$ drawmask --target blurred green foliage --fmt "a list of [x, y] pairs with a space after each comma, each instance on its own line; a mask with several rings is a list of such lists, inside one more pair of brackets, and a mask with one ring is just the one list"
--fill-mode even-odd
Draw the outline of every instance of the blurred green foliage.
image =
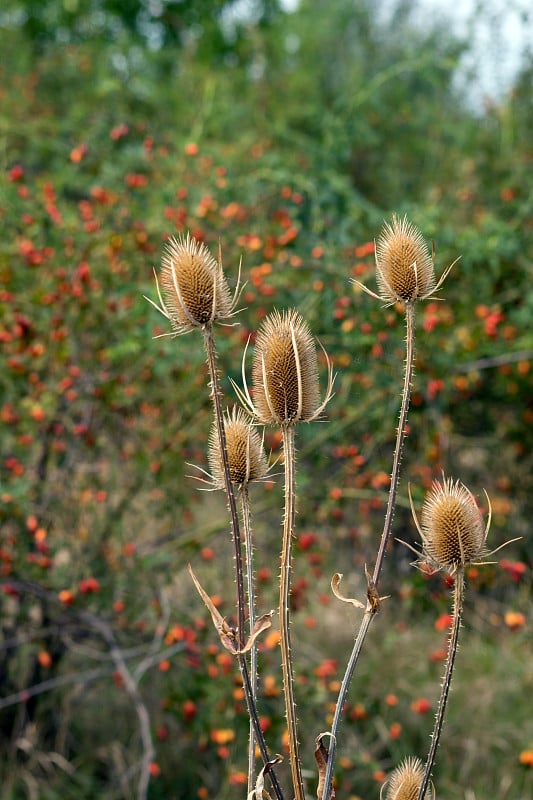
[[[398, 309], [383, 309], [349, 283], [353, 276], [373, 287], [373, 240], [391, 212], [406, 213], [436, 245], [437, 273], [461, 255], [437, 301], [424, 304], [418, 313], [417, 366], [395, 535], [409, 541], [413, 535], [405, 487], [410, 479], [416, 504], [439, 471], [461, 478], [479, 497], [484, 486], [493, 502], [492, 546], [518, 535], [505, 570], [489, 566], [471, 578], [481, 603], [471, 608], [483, 638], [476, 653], [501, 644], [517, 664], [527, 643], [502, 623], [507, 609], [527, 608], [532, 549], [527, 527], [532, 508], [533, 194], [531, 183], [532, 64], [525, 62], [511, 92], [479, 114], [463, 101], [454, 78], [469, 45], [440, 25], [418, 26], [404, 1], [384, 20], [371, 2], [305, 0], [290, 14], [274, 2], [248, 3], [242, 16], [233, 2], [9, 2], [1, 10], [0, 129], [3, 178], [0, 188], [0, 438], [0, 498], [2, 601], [0, 732], [6, 797], [124, 797], [124, 763], [134, 766], [140, 744], [130, 731], [136, 723], [97, 628], [83, 612], [108, 621], [135, 664], [159, 648], [179, 648], [167, 671], [155, 662], [141, 687], [150, 706], [161, 774], [151, 782], [150, 797], [234, 796], [242, 750], [246, 723], [233, 679], [184, 573], [187, 559], [200, 560], [210, 592], [223, 594], [225, 614], [233, 611], [231, 572], [222, 499], [196, 493], [190, 462], [204, 466], [210, 411], [201, 341], [158, 337], [167, 327], [142, 296], [155, 297], [153, 278], [166, 237], [189, 230], [216, 251], [219, 240], [229, 280], [235, 283], [240, 257], [247, 281], [238, 327], [219, 330], [220, 364], [228, 403], [234, 402], [229, 377], [239, 381], [243, 345], [272, 306], [298, 305], [333, 359], [339, 376], [327, 423], [311, 425], [299, 435], [299, 524], [312, 538], [298, 552], [293, 597], [298, 631], [306, 643], [298, 657], [303, 730], [324, 731], [333, 696], [322, 662], [340, 647], [332, 608], [324, 599], [330, 574], [340, 569], [359, 575], [374, 555], [386, 497], [403, 365], [403, 324]], [[359, 687], [365, 708], [347, 721], [349, 746], [359, 757], [341, 761], [343, 790], [376, 797], [375, 781], [400, 755], [422, 750], [428, 734], [409, 708], [425, 678], [401, 676], [399, 691], [391, 657], [370, 656]], [[489, 795], [498, 782], [473, 759], [454, 784], [452, 763], [443, 777], [448, 798], [460, 798], [466, 785], [488, 800], [528, 795], [528, 778], [518, 763], [518, 749], [531, 746], [531, 727], [522, 719], [523, 732], [484, 742], [516, 792]], [[408, 569], [409, 554], [397, 547], [388, 559], [386, 581], [398, 602], [398, 626], [445, 611], [445, 586]], [[275, 602], [280, 488], [254, 491], [261, 597], [265, 609]], [[277, 749], [281, 749], [282, 722], [275, 682], [261, 709]], [[229, 762], [214, 732], [238, 727]], [[383, 699], [384, 685], [404, 697], [394, 720]], [[468, 719], [453, 719], [454, 742], [472, 741]], [[277, 654], [266, 648], [264, 672], [276, 676]], [[50, 679], [58, 688], [26, 697], [23, 692]], [[419, 668], [435, 682], [438, 669], [424, 654]], [[386, 737], [387, 726], [400, 719], [403, 733], [398, 741]], [[508, 686], [509, 721], [519, 700]], [[280, 439], [267, 431], [266, 444], [276, 452]], [[491, 707], [490, 686], [483, 686], [485, 707]], [[164, 621], [165, 642], [156, 639]]]

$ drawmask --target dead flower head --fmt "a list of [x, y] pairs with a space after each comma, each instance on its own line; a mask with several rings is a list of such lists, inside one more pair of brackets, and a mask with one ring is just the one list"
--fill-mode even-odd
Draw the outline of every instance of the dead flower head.
[[328, 384], [324, 401], [320, 402], [317, 353], [315, 342], [308, 325], [296, 310], [290, 309], [281, 313], [275, 310], [264, 320], [257, 334], [252, 370], [253, 390], [253, 402], [250, 396], [245, 381], [243, 390], [237, 390], [240, 398], [257, 421], [263, 424], [287, 426], [316, 419], [322, 412], [332, 395], [333, 379], [331, 363], [328, 358]]
[[458, 481], [443, 478], [442, 482], [435, 481], [423, 504], [420, 523], [419, 524], [411, 499], [411, 505], [416, 525], [422, 540], [423, 550], [423, 558], [438, 569], [446, 570], [452, 574], [469, 563], [473, 563], [485, 555], [485, 545], [490, 526], [490, 514], [486, 526], [474, 497], [468, 488]]
[[385, 223], [376, 244], [375, 254], [378, 295], [357, 281], [352, 281], [372, 296], [383, 301], [389, 306], [398, 302], [406, 304], [430, 298], [441, 286], [455, 262], [445, 270], [438, 282], [436, 282], [434, 268], [434, 256], [419, 229], [405, 217], [401, 218], [394, 214], [390, 223]]
[[230, 318], [234, 313], [235, 305], [239, 295], [239, 285], [232, 296], [223, 271], [220, 256], [218, 261], [212, 256], [206, 245], [187, 234], [187, 236], [171, 237], [166, 243], [162, 260], [161, 282], [162, 294], [157, 283], [158, 294], [160, 306], [149, 300], [171, 323], [174, 335], [186, 333], [195, 328], [204, 329], [211, 326], [214, 322]]
[[[424, 775], [424, 767], [422, 763], [418, 758], [411, 757], [406, 759], [393, 771], [383, 787], [381, 792], [382, 800], [417, 800]], [[434, 800], [434, 791], [430, 787], [426, 795], [427, 800]]]
[[[242, 487], [253, 481], [260, 481], [267, 475], [268, 469], [267, 459], [263, 446], [262, 438], [256, 428], [249, 421], [241, 409], [234, 407], [231, 413], [227, 412], [224, 417], [224, 425], [231, 482], [237, 486]], [[223, 462], [221, 453], [217, 427], [213, 425], [209, 441], [208, 458], [213, 486], [220, 489], [225, 487]]]

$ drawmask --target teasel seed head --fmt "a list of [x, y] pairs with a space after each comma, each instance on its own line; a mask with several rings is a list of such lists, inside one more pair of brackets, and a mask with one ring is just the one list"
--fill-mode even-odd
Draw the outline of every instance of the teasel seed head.
[[443, 569], [453, 574], [460, 568], [479, 559], [485, 555], [485, 545], [490, 525], [490, 515], [486, 526], [474, 497], [468, 488], [459, 481], [454, 483], [452, 479], [447, 479], [443, 477], [442, 483], [435, 481], [423, 504], [420, 525], [413, 508], [414, 518], [423, 543], [423, 557], [438, 569]]
[[[402, 762], [391, 774], [387, 781], [384, 785], [385, 793], [383, 800], [417, 800], [424, 774], [424, 767], [419, 758], [409, 757]], [[430, 788], [426, 794], [426, 800], [434, 800], [434, 791]]]
[[332, 395], [333, 379], [331, 363], [328, 358], [328, 384], [324, 401], [320, 402], [317, 352], [315, 342], [308, 325], [296, 310], [290, 309], [281, 313], [275, 310], [264, 320], [257, 334], [252, 368], [253, 402], [246, 389], [238, 393], [257, 421], [263, 424], [290, 426], [300, 422], [310, 422], [320, 415]]
[[385, 223], [376, 245], [376, 276], [380, 296], [388, 303], [403, 302], [411, 302], [428, 297], [435, 289], [434, 263], [430, 250], [421, 233], [406, 217], [402, 219], [393, 214], [391, 223]]
[[204, 329], [212, 326], [214, 322], [226, 319], [232, 316], [239, 293], [239, 285], [232, 297], [223, 271], [220, 256], [218, 262], [211, 254], [206, 245], [187, 234], [187, 236], [172, 237], [167, 241], [162, 259], [161, 283], [162, 294], [157, 284], [160, 306], [150, 301], [171, 323], [174, 335], [186, 333], [195, 328]]
[[434, 256], [419, 229], [405, 217], [401, 218], [394, 213], [391, 222], [385, 223], [376, 244], [375, 254], [378, 295], [356, 280], [352, 281], [374, 298], [382, 300], [389, 306], [396, 303], [413, 304], [418, 300], [424, 300], [434, 296], [441, 286], [457, 260], [444, 270], [437, 283], [435, 279], [434, 266]]
[[[267, 476], [268, 466], [266, 455], [264, 451], [262, 438], [256, 428], [249, 420], [241, 409], [234, 407], [231, 412], [227, 411], [224, 417], [224, 425], [231, 482], [241, 488], [254, 481], [260, 481]], [[208, 459], [213, 487], [219, 489], [224, 489], [225, 485], [224, 476], [224, 470], [217, 428], [214, 424], [209, 439]]]

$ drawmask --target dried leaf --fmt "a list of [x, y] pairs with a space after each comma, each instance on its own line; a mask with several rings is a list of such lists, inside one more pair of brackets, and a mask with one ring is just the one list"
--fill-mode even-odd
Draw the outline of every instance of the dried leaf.
[[[329, 753], [322, 741], [325, 736], [331, 736], [332, 734], [328, 732], [319, 734], [319, 735], [316, 739], [316, 748], [314, 752], [315, 760], [317, 764], [318, 772], [317, 800], [326, 800], [323, 797], [324, 789], [324, 785]], [[328, 800], [332, 800], [335, 796], [335, 792], [333, 787], [331, 787]]]
[[356, 607], [364, 610], [365, 606], [358, 600], [354, 598], [349, 598], [340, 593], [339, 588], [338, 588], [342, 579], [343, 575], [339, 573], [335, 573], [332, 578], [331, 583], [331, 587], [332, 591], [336, 598], [344, 602], [352, 604]]
[[265, 614], [256, 620], [254, 627], [245, 645], [242, 649], [238, 649], [238, 640], [235, 632], [222, 616], [207, 593], [205, 591], [198, 580], [189, 563], [188, 570], [198, 592], [202, 598], [211, 615], [216, 630], [224, 647], [234, 655], [242, 655], [249, 651], [260, 634], [271, 626], [271, 618], [274, 611]]
[[225, 648], [235, 655], [239, 653], [237, 645], [237, 639], [234, 630], [228, 624], [216, 607], [209, 596], [202, 587], [189, 564], [188, 570], [198, 592], [202, 598], [211, 615], [215, 627], [222, 643]]
[[275, 758], [266, 763], [258, 775], [256, 783], [255, 790], [249, 793], [247, 800], [263, 800], [264, 797], [267, 800], [271, 800], [270, 796], [264, 788], [264, 776], [270, 772], [275, 765], [283, 761], [283, 757], [278, 754]]
[[252, 647], [255, 641], [260, 634], [271, 626], [271, 618], [275, 611], [272, 611], [263, 615], [256, 620], [254, 627], [243, 649], [237, 652], [241, 655], [249, 651]]

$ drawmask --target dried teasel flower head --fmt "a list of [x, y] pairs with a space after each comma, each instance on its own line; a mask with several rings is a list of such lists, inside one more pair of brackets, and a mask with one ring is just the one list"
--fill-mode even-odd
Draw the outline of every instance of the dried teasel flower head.
[[216, 321], [227, 319], [233, 316], [235, 305], [239, 295], [239, 285], [232, 296], [222, 268], [220, 255], [218, 261], [212, 256], [206, 245], [187, 234], [186, 237], [171, 237], [166, 243], [162, 260], [161, 282], [162, 292], [157, 284], [160, 306], [149, 300], [171, 323], [174, 335], [186, 333], [195, 328], [206, 329]]
[[419, 524], [411, 499], [411, 505], [414, 517], [423, 545], [423, 558], [438, 569], [446, 570], [452, 574], [469, 563], [475, 562], [485, 555], [485, 545], [490, 526], [490, 513], [486, 526], [474, 497], [468, 488], [459, 481], [454, 483], [452, 479], [447, 479], [443, 477], [442, 482], [436, 480], [424, 501]]
[[[404, 760], [392, 773], [382, 788], [381, 796], [383, 800], [417, 800], [424, 775], [424, 767], [422, 763], [418, 758], [411, 757]], [[426, 795], [426, 800], [434, 800], [434, 793], [432, 788], [428, 788]]]
[[406, 217], [402, 219], [393, 214], [391, 223], [385, 224], [376, 244], [376, 277], [380, 296], [388, 303], [403, 302], [412, 302], [429, 296], [435, 290], [434, 263], [429, 248], [418, 228], [408, 221]]
[[419, 229], [406, 218], [393, 215], [390, 223], [385, 223], [376, 244], [375, 254], [378, 295], [357, 281], [353, 281], [369, 294], [377, 299], [382, 299], [388, 306], [397, 303], [410, 304], [430, 298], [441, 286], [455, 262], [445, 270], [437, 283], [435, 279], [434, 266], [434, 256]]
[[257, 334], [252, 368], [253, 402], [245, 384], [244, 391], [237, 390], [240, 398], [259, 423], [287, 426], [316, 419], [322, 412], [332, 395], [333, 382], [332, 367], [328, 358], [328, 384], [324, 401], [320, 402], [317, 352], [315, 342], [308, 325], [296, 310], [290, 309], [281, 313], [275, 310], [264, 320]]
[[[249, 420], [241, 409], [234, 407], [231, 412], [227, 411], [224, 417], [224, 426], [231, 482], [241, 488], [253, 481], [260, 481], [267, 475], [268, 465], [262, 439], [254, 425]], [[214, 424], [209, 439], [208, 457], [213, 487], [220, 489], [225, 488], [224, 471], [217, 428]]]

